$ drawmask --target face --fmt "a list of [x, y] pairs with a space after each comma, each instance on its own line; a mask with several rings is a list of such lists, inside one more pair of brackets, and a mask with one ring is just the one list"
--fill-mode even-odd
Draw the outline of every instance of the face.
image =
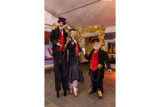
[[72, 39], [76, 39], [76, 31], [71, 31], [71, 33], [70, 34]]
[[59, 26], [63, 27], [61, 26], [63, 26], [63, 22], [60, 21], [59, 24]]
[[94, 42], [93, 47], [95, 48], [93, 49], [99, 50], [100, 48], [100, 43], [98, 42]]

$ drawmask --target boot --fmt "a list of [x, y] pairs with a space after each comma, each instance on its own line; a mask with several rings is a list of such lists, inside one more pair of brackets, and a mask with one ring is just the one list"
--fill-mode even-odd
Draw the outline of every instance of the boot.
[[97, 90], [98, 99], [99, 97], [100, 99], [104, 96], [103, 95], [101, 90]]
[[77, 97], [78, 95], [78, 88], [74, 88], [74, 96]]
[[73, 94], [73, 87], [70, 87], [70, 93]]
[[88, 94], [92, 94], [96, 92], [96, 91], [93, 90], [91, 86], [89, 90], [88, 89]]

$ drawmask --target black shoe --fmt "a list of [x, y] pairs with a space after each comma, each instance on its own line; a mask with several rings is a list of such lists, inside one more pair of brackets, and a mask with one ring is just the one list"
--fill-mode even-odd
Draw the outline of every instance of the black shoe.
[[64, 96], [68, 95], [67, 94], [65, 89], [64, 92]]
[[57, 91], [57, 99], [59, 96], [59, 91]]

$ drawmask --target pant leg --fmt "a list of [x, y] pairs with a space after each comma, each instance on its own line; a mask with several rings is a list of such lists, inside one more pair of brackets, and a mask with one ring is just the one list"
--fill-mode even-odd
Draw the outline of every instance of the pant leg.
[[97, 82], [97, 89], [100, 89], [103, 93], [103, 79], [101, 78], [99, 78]]
[[69, 90], [68, 77], [68, 66], [67, 61], [67, 57], [66, 54], [62, 61], [61, 67], [62, 69], [61, 68], [62, 72], [62, 86], [64, 90]]
[[62, 80], [62, 75], [60, 70], [60, 66], [57, 62], [57, 60], [54, 60], [54, 64], [55, 78], [55, 87], [56, 91], [60, 91], [61, 89], [61, 80], [62, 82], [61, 78]]
[[98, 70], [97, 70], [96, 74], [98, 79], [96, 85], [97, 83], [97, 89], [100, 89], [103, 93], [103, 79], [102, 72]]
[[97, 82], [94, 80], [98, 79], [95, 77], [97, 77], [95, 71], [93, 72], [94, 71], [90, 71], [91, 82], [93, 91], [96, 91], [97, 89]]

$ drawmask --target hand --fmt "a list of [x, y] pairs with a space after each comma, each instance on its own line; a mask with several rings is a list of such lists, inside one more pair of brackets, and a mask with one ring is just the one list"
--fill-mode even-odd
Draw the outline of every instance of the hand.
[[82, 48], [83, 55], [87, 54], [86, 53], [85, 48]]
[[108, 72], [111, 73], [112, 71], [112, 69], [108, 69]]
[[71, 44], [74, 45], [74, 41], [72, 41]]
[[59, 42], [57, 42], [56, 45], [61, 47], [62, 45], [61, 46]]

